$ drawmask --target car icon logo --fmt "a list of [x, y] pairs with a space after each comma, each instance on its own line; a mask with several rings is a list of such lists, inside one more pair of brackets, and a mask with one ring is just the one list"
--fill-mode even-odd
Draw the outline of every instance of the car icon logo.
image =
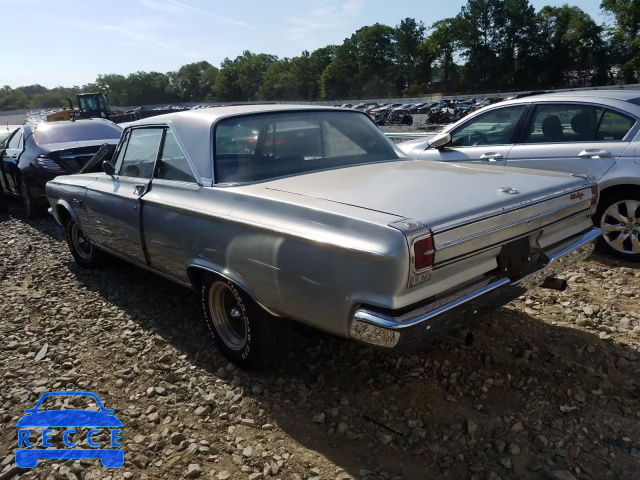
[[[39, 459], [100, 459], [105, 468], [120, 468], [124, 462], [124, 452], [120, 443], [121, 428], [123, 424], [114, 414], [114, 410], [105, 408], [98, 396], [92, 392], [74, 391], [59, 391], [42, 394], [34, 408], [25, 410], [25, 415], [19, 419], [16, 425], [18, 429], [18, 447], [15, 452], [15, 461], [17, 466], [21, 468], [31, 468], [36, 466]], [[45, 399], [58, 396], [77, 397], [88, 397], [94, 400], [100, 410], [68, 409], [40, 410]], [[65, 446], [70, 448], [52, 448], [52, 428], [64, 429], [62, 437]], [[105, 448], [93, 437], [101, 432], [101, 429], [110, 429], [109, 448]], [[76, 428], [91, 428], [86, 435], [86, 442], [91, 448], [76, 448], [79, 440]], [[37, 436], [32, 436], [29, 428], [35, 428], [42, 429], [41, 442], [41, 448], [36, 448], [38, 441]]]
[[516, 194], [520, 193], [515, 188], [509, 187], [502, 187], [500, 190], [501, 193]]

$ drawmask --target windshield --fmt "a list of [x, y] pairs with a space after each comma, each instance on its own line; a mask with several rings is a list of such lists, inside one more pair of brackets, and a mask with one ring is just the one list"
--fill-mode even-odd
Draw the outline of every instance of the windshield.
[[77, 121], [75, 122], [61, 122], [43, 123], [39, 124], [34, 134], [36, 142], [40, 145], [71, 142], [99, 140], [119, 140], [122, 132], [121, 128], [113, 123], [89, 121], [83, 122]]
[[3, 131], [5, 132], [0, 132], [0, 144], [5, 141], [8, 136], [13, 132], [11, 131]]
[[239, 183], [257, 181], [327, 169], [404, 158], [404, 154], [391, 142], [380, 131], [366, 116], [357, 113], [320, 111], [316, 112], [293, 112], [236, 117], [221, 121], [215, 129], [215, 174], [217, 183]]

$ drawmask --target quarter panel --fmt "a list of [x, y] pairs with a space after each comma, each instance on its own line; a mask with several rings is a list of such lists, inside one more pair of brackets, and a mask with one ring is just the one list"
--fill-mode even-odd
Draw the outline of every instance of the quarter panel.
[[239, 193], [233, 190], [210, 187], [183, 189], [167, 185], [155, 185], [143, 198], [143, 228], [151, 266], [181, 280], [187, 280], [187, 268], [191, 265], [200, 266], [221, 273], [240, 284], [268, 309], [279, 315], [306, 323], [338, 335], [347, 336], [351, 311], [356, 303], [388, 304], [406, 288], [409, 260], [407, 243], [403, 233], [385, 225], [397, 217], [377, 213], [379, 222], [375, 223], [358, 218], [359, 211], [370, 217], [371, 213], [355, 207], [340, 206], [351, 213], [335, 214], [299, 202], [328, 206], [326, 201], [290, 195], [288, 202]]

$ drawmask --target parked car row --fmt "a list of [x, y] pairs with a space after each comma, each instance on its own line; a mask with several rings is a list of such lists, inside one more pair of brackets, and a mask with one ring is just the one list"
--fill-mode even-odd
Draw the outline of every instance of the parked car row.
[[[46, 183], [46, 194], [54, 217], [66, 229], [69, 248], [78, 265], [95, 268], [105, 255], [114, 255], [199, 292], [203, 315], [218, 349], [237, 365], [248, 367], [267, 364], [286, 351], [289, 319], [381, 349], [397, 351], [424, 345], [460, 324], [469, 323], [489, 308], [502, 305], [539, 284], [562, 288], [564, 283], [545, 281], [590, 254], [601, 232], [592, 222], [600, 194], [595, 180], [587, 175], [516, 169], [485, 163], [434, 162], [412, 159], [382, 134], [364, 109], [278, 105], [242, 105], [171, 113], [127, 124], [116, 148], [103, 147], [88, 163], [103, 162], [101, 171], [59, 176]], [[423, 148], [445, 152], [452, 145], [446, 133]], [[482, 133], [488, 140], [499, 134], [491, 127]]]

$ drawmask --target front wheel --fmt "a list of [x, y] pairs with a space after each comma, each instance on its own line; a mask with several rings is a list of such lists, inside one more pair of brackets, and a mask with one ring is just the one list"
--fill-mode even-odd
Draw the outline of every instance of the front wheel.
[[67, 241], [72, 255], [77, 263], [83, 267], [88, 268], [93, 268], [99, 265], [99, 263], [103, 255], [102, 251], [95, 247], [74, 220], [70, 218], [66, 226]]
[[640, 191], [626, 190], [607, 195], [600, 200], [599, 206], [594, 220], [603, 232], [603, 247], [609, 253], [622, 259], [636, 262], [640, 261]]
[[201, 283], [201, 301], [204, 318], [217, 348], [233, 363], [242, 368], [257, 368], [269, 366], [287, 351], [289, 341], [288, 326], [283, 319], [274, 317], [263, 309], [243, 290], [230, 281], [207, 275]]

